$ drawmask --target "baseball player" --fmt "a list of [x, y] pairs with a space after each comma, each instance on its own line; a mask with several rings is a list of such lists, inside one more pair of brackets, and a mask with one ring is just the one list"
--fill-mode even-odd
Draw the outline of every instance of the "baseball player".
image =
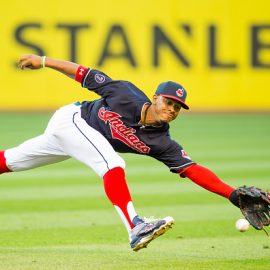
[[[181, 109], [189, 110], [189, 106], [186, 103], [187, 91], [179, 84], [171, 81], [160, 83], [151, 101], [139, 88], [129, 82], [121, 80], [114, 80], [102, 72], [95, 69], [87, 68], [71, 62], [33, 55], [23, 55], [18, 62], [18, 67], [22, 69], [28, 68], [35, 69], [46, 67], [56, 70], [79, 82], [81, 86], [100, 95], [100, 100], [78, 102], [59, 108], [50, 120], [44, 134], [29, 140], [16, 147], [0, 152], [0, 173], [21, 171], [48, 164], [59, 162], [72, 157], [92, 168], [103, 180], [106, 195], [114, 206], [126, 227], [129, 237], [131, 247], [135, 252], [147, 246], [152, 240], [166, 232], [175, 221], [170, 216], [150, 222], [143, 220], [135, 211], [125, 178], [125, 162], [116, 152], [147, 155], [156, 159], [165, 164], [171, 172], [175, 173], [182, 177], [186, 177], [202, 187], [228, 199], [235, 205], [241, 208], [253, 209], [248, 217], [253, 226], [261, 229], [270, 223], [269, 214], [269, 194], [261, 190], [248, 188], [236, 189], [224, 183], [210, 170], [195, 163], [178, 143], [171, 139], [169, 132], [169, 123], [176, 119]], [[262, 206], [260, 212], [254, 206], [258, 201]], [[240, 198], [244, 197], [244, 203]]]

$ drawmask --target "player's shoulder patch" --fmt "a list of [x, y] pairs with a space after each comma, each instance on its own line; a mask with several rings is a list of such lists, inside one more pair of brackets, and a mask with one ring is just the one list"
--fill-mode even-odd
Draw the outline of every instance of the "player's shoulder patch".
[[106, 78], [103, 74], [99, 73], [96, 73], [94, 76], [95, 81], [99, 84], [101, 84], [105, 82]]

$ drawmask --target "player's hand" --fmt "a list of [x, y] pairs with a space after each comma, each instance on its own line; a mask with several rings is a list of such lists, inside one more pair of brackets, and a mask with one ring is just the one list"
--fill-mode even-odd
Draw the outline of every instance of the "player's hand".
[[37, 55], [29, 54], [27, 55], [22, 55], [19, 59], [17, 63], [18, 68], [22, 69], [22, 70], [26, 68], [33, 69], [38, 69], [42, 68], [42, 57]]
[[270, 226], [270, 193], [267, 192], [255, 187], [250, 187], [244, 186], [237, 189], [236, 190], [238, 197], [240, 209], [245, 217], [254, 228], [258, 230], [264, 229], [264, 226]]

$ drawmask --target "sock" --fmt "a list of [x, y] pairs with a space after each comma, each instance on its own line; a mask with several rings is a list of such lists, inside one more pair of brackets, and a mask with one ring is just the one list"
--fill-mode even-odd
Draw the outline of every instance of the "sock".
[[187, 177], [194, 182], [204, 188], [210, 191], [218, 194], [226, 198], [229, 198], [231, 194], [235, 189], [221, 181], [213, 172], [206, 168], [196, 164], [194, 164], [190, 166], [182, 173], [180, 174], [184, 176], [185, 177]]
[[7, 168], [6, 161], [4, 154], [4, 151], [0, 151], [0, 174], [8, 172], [12, 172], [11, 171], [8, 167]]
[[105, 193], [115, 207], [122, 220], [125, 225], [128, 232], [137, 224], [132, 224], [132, 220], [137, 220], [134, 219], [137, 215], [133, 205], [132, 201], [125, 178], [125, 172], [121, 167], [117, 167], [110, 170], [103, 176]]

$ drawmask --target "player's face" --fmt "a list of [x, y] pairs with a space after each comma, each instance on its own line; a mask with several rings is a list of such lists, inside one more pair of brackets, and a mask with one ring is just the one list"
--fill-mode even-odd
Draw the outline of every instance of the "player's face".
[[153, 103], [155, 107], [156, 119], [159, 122], [164, 122], [168, 123], [174, 120], [178, 115], [180, 111], [181, 107], [181, 105], [176, 101], [172, 99], [166, 98], [161, 96], [157, 96], [155, 95], [153, 99]]

